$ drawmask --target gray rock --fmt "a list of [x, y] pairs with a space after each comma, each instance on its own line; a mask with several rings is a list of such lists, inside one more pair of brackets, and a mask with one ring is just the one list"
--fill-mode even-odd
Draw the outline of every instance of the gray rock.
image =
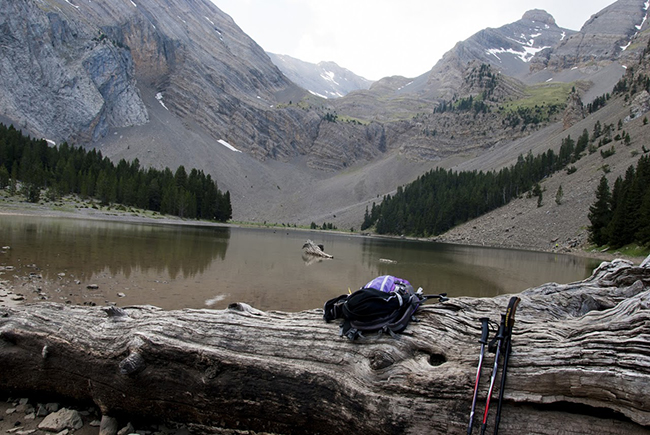
[[38, 426], [38, 428], [46, 431], [55, 432], [59, 432], [65, 429], [74, 429], [72, 430], [80, 429], [83, 425], [82, 418], [76, 410], [71, 410], [63, 407], [62, 409], [45, 417], [42, 422]]
[[45, 417], [49, 412], [43, 404], [38, 404], [36, 415], [40, 417]]
[[46, 410], [51, 413], [51, 412], [55, 412], [59, 410], [60, 406], [58, 403], [51, 402], [53, 403], [47, 403], [45, 406]]
[[100, 425], [99, 435], [116, 435], [118, 432], [118, 428], [119, 428], [117, 419], [103, 414]]
[[135, 432], [135, 428], [133, 426], [131, 422], [129, 422], [124, 428], [120, 429], [117, 435], [127, 435], [131, 434]]
[[564, 114], [563, 119], [563, 127], [565, 130], [569, 128], [578, 122], [585, 118], [585, 111], [584, 106], [580, 98], [579, 94], [576, 92], [570, 95]]
[[635, 97], [630, 106], [630, 111], [631, 115], [626, 118], [625, 121], [628, 122], [632, 119], [639, 117], [646, 113], [650, 110], [650, 95], [645, 89]]

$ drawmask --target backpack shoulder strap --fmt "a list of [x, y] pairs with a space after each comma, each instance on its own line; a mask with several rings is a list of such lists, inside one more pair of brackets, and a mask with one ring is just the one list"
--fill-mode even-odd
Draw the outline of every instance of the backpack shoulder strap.
[[324, 304], [323, 315], [325, 321], [328, 322], [338, 318], [341, 318], [343, 314], [342, 309], [343, 306], [350, 295], [344, 294], [329, 300]]

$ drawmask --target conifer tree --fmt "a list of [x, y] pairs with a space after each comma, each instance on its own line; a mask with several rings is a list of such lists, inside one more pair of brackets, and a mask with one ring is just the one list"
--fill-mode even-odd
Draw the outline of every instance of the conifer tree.
[[634, 183], [636, 175], [634, 167], [630, 166], [626, 172], [624, 180], [620, 177], [616, 180], [612, 196], [612, 217], [607, 229], [608, 239], [610, 245], [614, 247], [620, 247], [632, 242], [638, 223], [636, 213], [640, 201], [637, 202], [638, 192]]
[[0, 189], [5, 189], [8, 185], [9, 187], [10, 177], [9, 173], [7, 169], [4, 165], [0, 165]]
[[588, 217], [591, 223], [589, 227], [590, 241], [598, 246], [605, 245], [608, 241], [608, 237], [606, 231], [611, 219], [611, 202], [612, 198], [607, 178], [602, 176], [596, 192], [596, 200], [589, 209]]
[[650, 247], [650, 188], [646, 189], [644, 197], [642, 202], [640, 206], [639, 215], [639, 228], [635, 236], [637, 241], [643, 246]]

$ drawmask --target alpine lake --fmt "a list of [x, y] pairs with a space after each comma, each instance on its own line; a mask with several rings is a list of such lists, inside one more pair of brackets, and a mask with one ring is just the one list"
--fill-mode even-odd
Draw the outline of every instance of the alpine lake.
[[[328, 232], [287, 229], [250, 228], [207, 225], [177, 225], [23, 216], [0, 215], [0, 281], [10, 281], [14, 293], [23, 295], [26, 302], [49, 300], [54, 302], [90, 305], [153, 305], [164, 309], [203, 308], [222, 309], [235, 302], [244, 302], [260, 310], [299, 311], [322, 307], [326, 300], [359, 288], [377, 276], [389, 274], [409, 280], [415, 288], [422, 287], [425, 294], [447, 293], [450, 298], [461, 296], [485, 297], [518, 292], [548, 282], [569, 283], [587, 278], [601, 261], [573, 255], [459, 245]], [[324, 246], [324, 251], [335, 258], [324, 259], [307, 256], [301, 249], [308, 238]]]

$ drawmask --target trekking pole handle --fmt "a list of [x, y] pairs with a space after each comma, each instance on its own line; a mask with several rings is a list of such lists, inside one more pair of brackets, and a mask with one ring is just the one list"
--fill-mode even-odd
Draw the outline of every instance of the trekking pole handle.
[[501, 320], [496, 338], [496, 339], [501, 341], [505, 338], [506, 330], [506, 316], [505, 314], [501, 314]]
[[489, 331], [489, 318], [481, 318], [479, 319], [482, 325], [482, 330], [481, 339], [478, 341], [482, 344], [486, 344], [488, 343]]
[[501, 313], [501, 319], [496, 336], [490, 341], [488, 348], [490, 352], [495, 352], [496, 347], [500, 348], [505, 340], [506, 334], [506, 315]]
[[509, 335], [513, 328], [515, 320], [515, 313], [518, 305], [521, 300], [519, 297], [512, 297], [509, 302], [507, 309], [506, 316], [506, 327]]

